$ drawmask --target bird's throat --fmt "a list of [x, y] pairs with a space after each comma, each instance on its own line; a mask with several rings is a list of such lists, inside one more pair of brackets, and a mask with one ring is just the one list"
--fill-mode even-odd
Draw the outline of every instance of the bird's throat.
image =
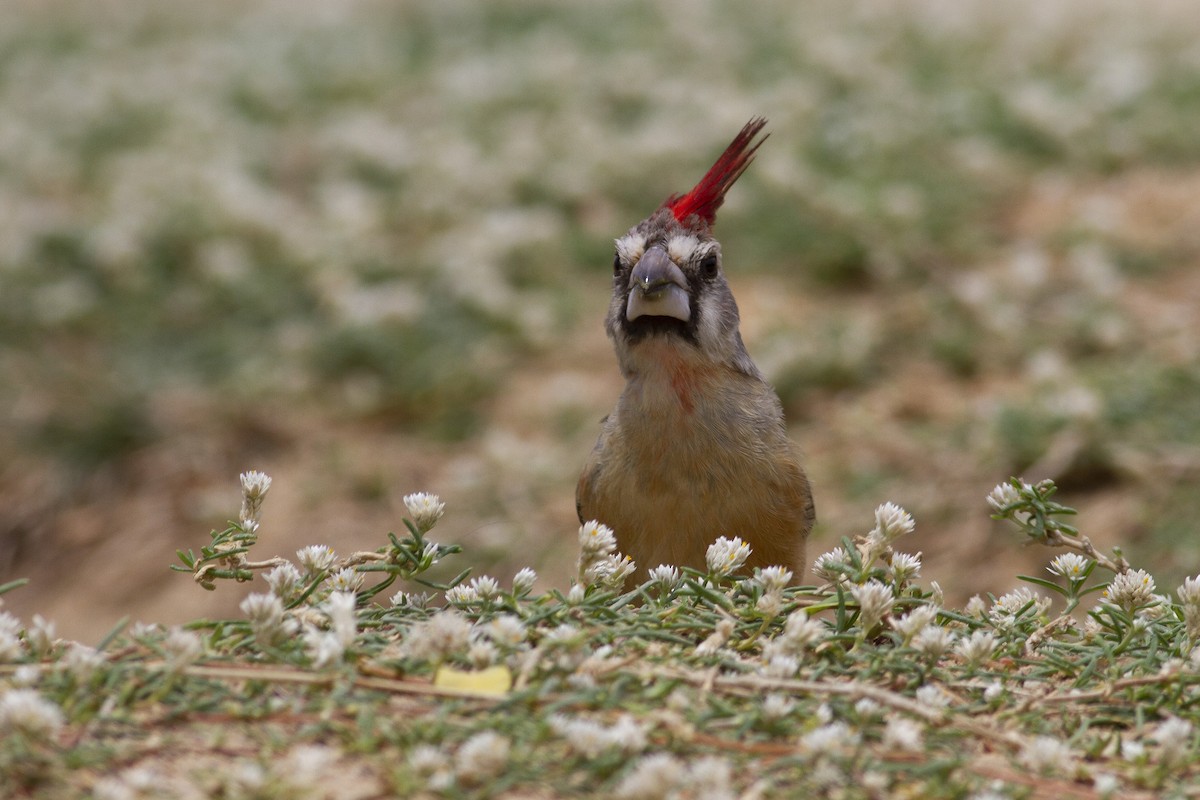
[[703, 386], [713, 375], [713, 367], [698, 359], [695, 349], [677, 337], [666, 335], [647, 337], [635, 345], [637, 369], [635, 375], [631, 377], [631, 388], [636, 387], [634, 398], [643, 413], [652, 416], [678, 414], [689, 416], [695, 412], [698, 398], [703, 394]]

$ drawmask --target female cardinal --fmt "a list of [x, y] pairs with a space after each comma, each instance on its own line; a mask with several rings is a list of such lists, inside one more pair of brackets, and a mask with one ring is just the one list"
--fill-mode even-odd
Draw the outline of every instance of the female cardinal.
[[605, 324], [627, 384], [613, 412], [602, 421], [602, 431], [579, 480], [576, 498], [580, 521], [597, 520], [614, 530], [620, 551], [637, 562], [639, 578], [658, 564], [704, 568], [707, 547], [720, 536], [739, 537], [753, 549], [745, 568], [779, 565], [803, 575], [806, 538], [816, 518], [809, 482], [786, 432], [780, 401], [746, 351], [740, 335], [738, 308], [723, 274], [721, 248], [710, 232], [727, 190], [746, 169], [765, 137], [754, 143], [766, 120], [751, 119], [691, 192], [669, 197], [659, 209], [615, 242], [613, 296]]

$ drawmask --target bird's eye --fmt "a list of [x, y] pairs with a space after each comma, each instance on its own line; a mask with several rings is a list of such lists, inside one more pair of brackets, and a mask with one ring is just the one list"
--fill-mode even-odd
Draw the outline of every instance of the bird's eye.
[[715, 252], [704, 257], [700, 264], [701, 271], [704, 277], [708, 278], [712, 278], [716, 276], [718, 272], [718, 260]]
[[614, 253], [613, 266], [613, 271], [614, 275], [618, 275], [622, 268], [622, 264], [619, 253]]

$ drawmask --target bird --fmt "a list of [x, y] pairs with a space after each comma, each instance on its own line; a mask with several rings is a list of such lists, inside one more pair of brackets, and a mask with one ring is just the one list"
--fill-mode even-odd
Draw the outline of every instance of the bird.
[[690, 192], [671, 195], [648, 217], [615, 240], [612, 298], [604, 324], [626, 384], [613, 409], [601, 422], [601, 430], [577, 484], [576, 509], [581, 523], [595, 521], [613, 530], [619, 551], [637, 564], [626, 585], [637, 583], [659, 564], [705, 570], [707, 549], [719, 536], [738, 537], [752, 549], [741, 571], [777, 566], [793, 571], [793, 584], [804, 574], [806, 540], [816, 518], [812, 492], [797, 446], [789, 439], [780, 398], [750, 357], [741, 337], [739, 310], [725, 276], [721, 246], [711, 232], [726, 193], [747, 168], [769, 133], [757, 138], [767, 121], [759, 116], [750, 120]]

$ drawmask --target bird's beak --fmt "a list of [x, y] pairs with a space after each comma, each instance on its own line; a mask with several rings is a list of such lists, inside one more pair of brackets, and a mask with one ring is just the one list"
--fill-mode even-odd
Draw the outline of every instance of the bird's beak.
[[627, 320], [632, 321], [642, 316], [654, 316], [671, 317], [687, 322], [690, 318], [690, 306], [686, 278], [678, 266], [673, 263], [663, 248], [654, 247], [645, 252], [632, 271], [626, 311]]

